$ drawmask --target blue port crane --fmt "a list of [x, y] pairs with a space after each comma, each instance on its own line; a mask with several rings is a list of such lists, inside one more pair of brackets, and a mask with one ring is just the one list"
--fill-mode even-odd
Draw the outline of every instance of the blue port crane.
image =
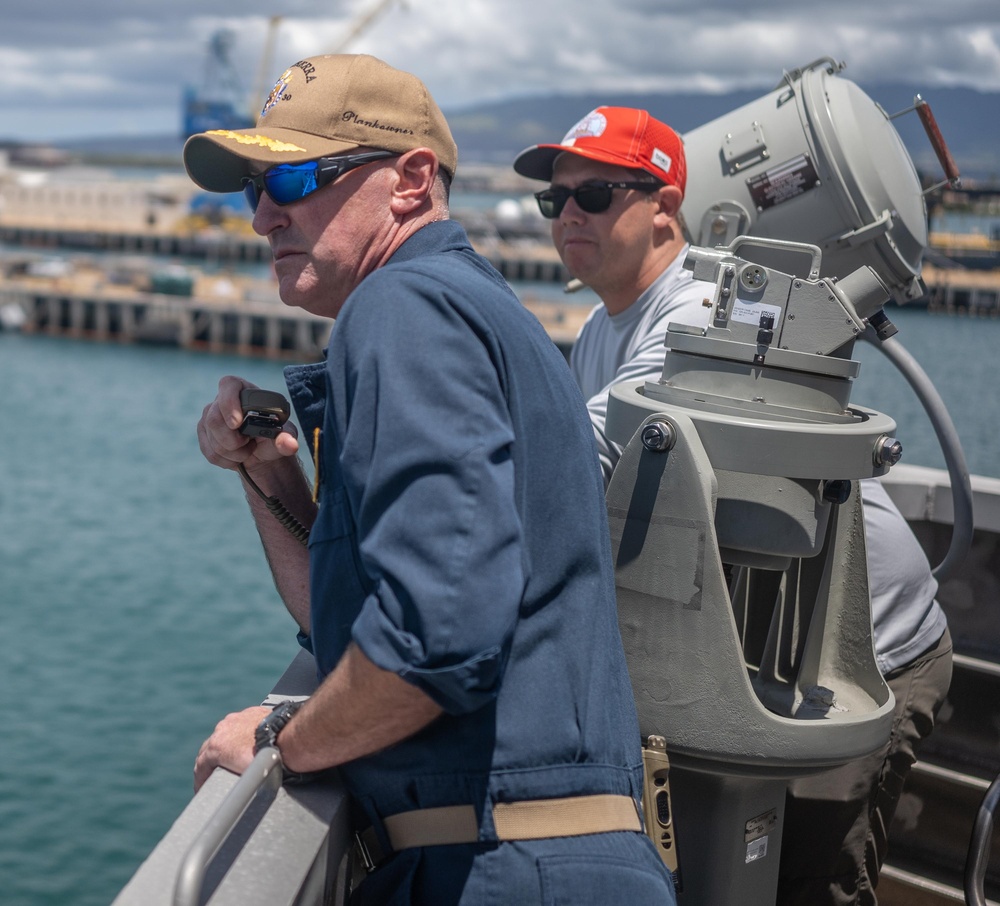
[[186, 138], [196, 133], [214, 129], [235, 129], [248, 128], [254, 124], [254, 119], [246, 108], [243, 91], [237, 71], [231, 60], [231, 51], [234, 39], [233, 31], [221, 28], [210, 36], [202, 86], [200, 90], [189, 86], [184, 93], [182, 137]]
[[[283, 15], [270, 16], [264, 49], [258, 70], [251, 102], [247, 104], [238, 73], [230, 57], [235, 35], [229, 29], [219, 29], [210, 38], [201, 90], [189, 87], [185, 90], [183, 110], [183, 139], [197, 133], [214, 129], [236, 129], [252, 127], [256, 121], [257, 107], [264, 95], [279, 30]], [[330, 53], [342, 53], [383, 13], [395, 3], [406, 6], [405, 0], [376, 0], [376, 2], [354, 21], [347, 35], [337, 43]]]

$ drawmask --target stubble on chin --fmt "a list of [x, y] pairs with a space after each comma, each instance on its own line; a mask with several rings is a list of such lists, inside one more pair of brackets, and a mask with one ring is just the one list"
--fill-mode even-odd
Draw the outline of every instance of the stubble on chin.
[[558, 250], [560, 257], [567, 269], [573, 277], [582, 279], [584, 275], [593, 270], [597, 256], [597, 248], [593, 243], [575, 240], [560, 244]]
[[277, 271], [279, 296], [284, 304], [290, 307], [297, 307], [310, 310], [309, 303], [310, 298], [316, 294], [318, 283], [310, 272], [308, 268], [293, 267], [288, 259], [284, 259], [286, 263], [282, 266], [280, 262]]

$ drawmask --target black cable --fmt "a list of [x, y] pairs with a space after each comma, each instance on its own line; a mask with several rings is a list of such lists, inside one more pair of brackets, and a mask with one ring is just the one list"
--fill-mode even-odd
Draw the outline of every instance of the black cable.
[[255, 491], [265, 504], [267, 508], [290, 533], [305, 547], [308, 543], [310, 530], [301, 524], [287, 509], [276, 496], [267, 496], [253, 480], [242, 463], [238, 467], [240, 473], [249, 486]]

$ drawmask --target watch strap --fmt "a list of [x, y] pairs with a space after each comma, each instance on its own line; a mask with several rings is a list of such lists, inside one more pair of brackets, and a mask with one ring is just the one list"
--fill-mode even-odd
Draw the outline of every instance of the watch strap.
[[297, 711], [303, 706], [304, 700], [286, 700], [279, 703], [258, 725], [255, 731], [254, 742], [254, 755], [258, 754], [260, 750], [266, 747], [277, 747], [277, 737]]

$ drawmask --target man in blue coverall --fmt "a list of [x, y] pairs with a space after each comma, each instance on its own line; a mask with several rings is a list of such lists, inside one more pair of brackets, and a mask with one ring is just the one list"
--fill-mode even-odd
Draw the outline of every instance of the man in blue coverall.
[[248, 499], [279, 590], [318, 666], [321, 686], [305, 704], [250, 709], [225, 717], [202, 747], [195, 766], [196, 787], [218, 766], [241, 772], [253, 757], [255, 733], [279, 748], [286, 770], [303, 773], [335, 767], [373, 827], [369, 835], [385, 858], [352, 894], [354, 903], [674, 903], [672, 881], [640, 827], [641, 765], [637, 721], [616, 622], [613, 573], [598, 459], [582, 396], [549, 337], [448, 216], [447, 197], [458, 154], [445, 120], [422, 82], [369, 56], [339, 55], [299, 61], [280, 76], [254, 129], [197, 134], [185, 144], [184, 162], [193, 181], [212, 192], [244, 189], [255, 211], [253, 228], [271, 242], [282, 301], [336, 320], [324, 363], [287, 368], [287, 383], [318, 478], [314, 489], [300, 467], [294, 432], [268, 439], [243, 436], [239, 395], [248, 382], [225, 376], [197, 427], [202, 452], [213, 465], [245, 472], [266, 495], [274, 495], [311, 531], [306, 550], [248, 489]]

